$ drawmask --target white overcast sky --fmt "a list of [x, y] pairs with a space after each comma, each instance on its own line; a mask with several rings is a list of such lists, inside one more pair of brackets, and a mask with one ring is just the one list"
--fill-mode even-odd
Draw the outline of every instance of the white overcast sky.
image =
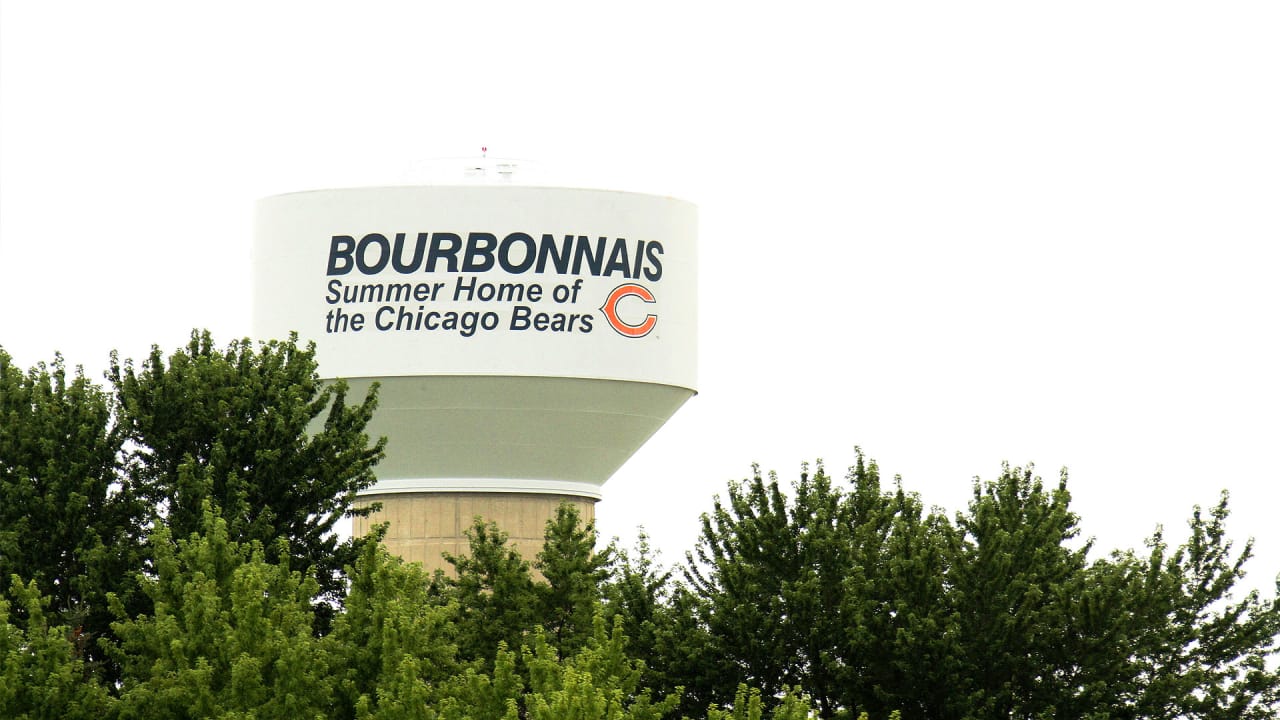
[[671, 562], [690, 547], [711, 497], [757, 462], [790, 480], [803, 460], [823, 459], [840, 476], [859, 446], [928, 502], [953, 512], [967, 502], [973, 478], [1032, 461], [1049, 482], [1066, 466], [1083, 528], [1102, 548], [1135, 547], [1160, 523], [1178, 541], [1193, 504], [1212, 505], [1223, 487], [1233, 494], [1232, 536], [1258, 540], [1251, 582], [1268, 588], [1280, 565], [1280, 340], [1280, 41], [1280, 6], [1272, 2], [892, 2], [874, 3], [108, 2], [0, 1], [0, 344], [27, 367], [60, 351], [97, 378], [113, 348], [137, 358], [154, 342], [171, 349], [199, 326], [225, 340], [250, 333], [249, 258], [253, 204], [258, 197], [302, 189], [403, 183], [422, 160], [478, 153], [535, 159], [574, 182], [678, 195], [700, 206], [700, 393], [606, 485], [598, 513], [601, 532], [630, 540], [643, 523]]

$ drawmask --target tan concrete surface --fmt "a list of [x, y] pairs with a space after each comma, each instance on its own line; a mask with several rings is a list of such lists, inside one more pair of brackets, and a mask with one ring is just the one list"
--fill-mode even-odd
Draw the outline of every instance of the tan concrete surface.
[[524, 558], [532, 562], [542, 547], [546, 522], [554, 517], [560, 503], [568, 503], [576, 507], [584, 523], [594, 521], [595, 499], [565, 495], [500, 493], [421, 492], [379, 495], [368, 499], [382, 503], [381, 511], [353, 521], [353, 533], [358, 536], [367, 533], [375, 524], [390, 523], [384, 543], [388, 550], [408, 562], [420, 562], [428, 572], [438, 569], [448, 571], [452, 568], [442, 557], [442, 553], [463, 554], [469, 549], [465, 531], [472, 526], [477, 516], [497, 524]]

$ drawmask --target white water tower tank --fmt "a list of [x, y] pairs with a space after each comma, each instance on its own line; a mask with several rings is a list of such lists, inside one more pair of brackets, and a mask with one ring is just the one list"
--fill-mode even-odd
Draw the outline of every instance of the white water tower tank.
[[382, 519], [392, 523], [386, 544], [405, 558], [439, 568], [439, 553], [465, 551], [463, 533], [476, 514], [498, 522], [529, 558], [539, 545], [544, 523], [561, 501], [573, 502], [590, 519], [604, 483], [696, 390], [696, 207], [669, 197], [612, 191], [500, 184], [385, 187], [320, 190], [269, 197], [258, 202], [253, 263], [254, 333], [259, 338], [280, 338], [295, 330], [303, 341], [315, 341], [321, 377], [348, 379], [358, 396], [374, 381], [380, 383], [379, 406], [369, 433], [388, 437], [387, 457], [376, 469], [378, 482], [364, 497], [384, 503], [382, 514], [356, 523], [355, 533]]

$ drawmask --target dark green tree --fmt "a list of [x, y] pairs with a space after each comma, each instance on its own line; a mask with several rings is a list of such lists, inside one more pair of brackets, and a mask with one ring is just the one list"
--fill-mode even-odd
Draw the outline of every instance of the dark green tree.
[[[766, 481], [757, 470], [749, 481], [729, 485], [726, 502], [716, 497], [712, 513], [702, 515], [702, 535], [686, 569], [686, 579], [699, 601], [688, 603], [698, 623], [709, 635], [714, 654], [723, 658], [713, 664], [718, 671], [711, 688], [690, 687], [707, 695], [700, 699], [721, 705], [731, 704], [740, 683], [759, 686], [766, 697], [776, 697], [784, 687], [800, 681], [805, 652], [798, 641], [803, 629], [794, 626], [787, 602], [791, 587], [806, 571], [799, 562], [802, 549], [797, 529], [791, 525], [788, 501], [774, 476]], [[800, 482], [809, 483], [811, 477], [805, 472]]]
[[516, 549], [508, 545], [508, 535], [492, 523], [476, 518], [472, 527], [466, 531], [469, 543], [469, 553], [460, 555], [446, 554], [446, 560], [453, 566], [455, 576], [445, 580], [445, 596], [457, 604], [456, 627], [459, 658], [465, 661], [481, 661], [484, 667], [491, 669], [500, 643], [508, 648], [519, 648], [524, 642], [525, 635], [535, 626], [538, 597], [528, 564]]
[[1274, 718], [1280, 709], [1280, 671], [1275, 666], [1280, 628], [1280, 600], [1263, 601], [1255, 589], [1237, 600], [1232, 594], [1252, 553], [1251, 542], [1235, 556], [1225, 528], [1229, 513], [1226, 494], [1206, 518], [1198, 506], [1191, 519], [1189, 540], [1171, 553], [1160, 531], [1150, 541], [1145, 559], [1128, 550], [1099, 561], [1088, 561], [1089, 543], [1077, 542], [1077, 519], [1070, 509], [1065, 474], [1055, 489], [1048, 491], [1029, 469], [1006, 468], [995, 482], [978, 484], [968, 511], [957, 519], [966, 536], [949, 575], [961, 625], [967, 666], [963, 676], [968, 713], [1004, 717], [1201, 719]]
[[537, 621], [546, 632], [548, 641], [565, 658], [580, 649], [592, 635], [593, 617], [599, 612], [603, 586], [609, 575], [609, 566], [612, 561], [612, 549], [596, 551], [597, 535], [592, 524], [583, 525], [578, 510], [567, 503], [557, 507], [556, 516], [547, 522], [543, 546], [533, 565], [545, 581], [534, 584], [538, 598]]
[[710, 631], [705, 621], [711, 602], [692, 588], [680, 577], [672, 582], [668, 601], [654, 614], [654, 645], [652, 655], [643, 658], [651, 671], [653, 686], [658, 692], [670, 692], [681, 689], [679, 712], [683, 716], [696, 717], [700, 711], [714, 704], [723, 705], [727, 678], [741, 678], [742, 674], [731, 649], [726, 647], [722, 639]]
[[[105, 596], [112, 591], [129, 607], [135, 606], [134, 572], [142, 566], [141, 527], [149, 512], [129, 480], [118, 475], [121, 435], [113, 421], [113, 399], [85, 378], [79, 369], [69, 375], [60, 356], [25, 373], [14, 366], [10, 356], [0, 349], [0, 598], [9, 592], [12, 577], [22, 578], [19, 583], [34, 582], [57, 623], [76, 629], [86, 661], [101, 661], [97, 639], [108, 636], [111, 618]], [[20, 604], [14, 610], [13, 620], [20, 623], [28, 604]]]
[[664, 661], [664, 653], [659, 647], [659, 641], [675, 641], [679, 634], [674, 627], [676, 620], [673, 608], [674, 570], [663, 566], [657, 550], [653, 548], [645, 531], [641, 528], [634, 548], [630, 550], [620, 548], [616, 539], [612, 544], [613, 564], [608, 578], [603, 587], [604, 616], [607, 622], [621, 622], [621, 630], [629, 640], [628, 655], [645, 663], [643, 685], [664, 696], [673, 693], [683, 680], [673, 677]]
[[[918, 496], [905, 492], [899, 479], [892, 492], [882, 492], [878, 466], [859, 455], [855, 466], [848, 471], [849, 491], [841, 500], [843, 531], [831, 534], [830, 543], [847, 543], [847, 576], [836, 589], [828, 587], [827, 592], [839, 609], [831, 649], [835, 691], [824, 692], [823, 710], [828, 716], [840, 709], [857, 708], [878, 719], [898, 710], [907, 718], [947, 718], [961, 677], [957, 620], [948, 592], [948, 573], [957, 535], [944, 516], [936, 512], [926, 513]], [[816, 647], [821, 648], [821, 638], [813, 638]]]
[[900, 487], [882, 492], [877, 467], [859, 457], [845, 489], [832, 485], [820, 466], [784, 492], [773, 476], [735, 483], [707, 516], [683, 586], [676, 584], [663, 607], [655, 612], [653, 659], [689, 686], [681, 709], [690, 713], [698, 702], [733, 703], [740, 683], [758, 686], [766, 709], [790, 686], [802, 687], [825, 718], [866, 711], [874, 719], [899, 711], [904, 719], [1022, 718], [1026, 720], [1128, 718], [1267, 718], [1280, 711], [1280, 677], [1275, 666], [1280, 628], [1280, 605], [1253, 592], [1232, 598], [1252, 546], [1234, 555], [1225, 534], [1226, 500], [1205, 517], [1197, 509], [1188, 542], [1171, 553], [1158, 533], [1145, 559], [1129, 551], [1090, 560], [1091, 543], [1080, 539], [1064, 476], [1050, 489], [1028, 469], [1005, 467], [995, 481], [975, 483], [973, 501], [951, 522]]
[[[565, 657], [579, 650], [592, 633], [592, 618], [600, 610], [603, 588], [608, 576], [613, 551], [596, 552], [596, 532], [591, 524], [583, 525], [577, 509], [563, 503], [545, 526], [544, 543], [532, 567], [508, 541], [508, 535], [493, 523], [477, 517], [468, 532], [469, 553], [445, 557], [454, 568], [454, 577], [443, 579], [444, 596], [456, 603], [459, 657], [482, 660], [487, 668], [492, 666], [499, 642], [510, 648], [520, 648], [535, 628], [546, 633], [549, 644]], [[534, 568], [542, 576], [535, 579]]]
[[975, 484], [974, 495], [967, 512], [958, 514], [956, 523], [964, 535], [949, 576], [964, 646], [965, 671], [963, 684], [958, 688], [970, 712], [980, 716], [1030, 718], [1053, 716], [1078, 688], [1068, 681], [1073, 665], [1097, 663], [1103, 658], [1079, 656], [1081, 635], [1071, 598], [1086, 587], [1088, 542], [1071, 546], [1078, 534], [1077, 517], [1070, 510], [1065, 474], [1055, 489], [1047, 490], [1030, 469], [1011, 468], [1006, 465], [997, 481]]
[[334, 680], [337, 704], [330, 718], [394, 717], [399, 713], [416, 718], [412, 710], [440, 700], [439, 685], [460, 671], [453, 642], [455, 608], [442, 604], [430, 591], [430, 579], [418, 565], [404, 563], [376, 543], [366, 543], [354, 567], [347, 569], [350, 586], [340, 614], [335, 618], [333, 630], [325, 639], [331, 674]]
[[1138, 671], [1132, 685], [1135, 717], [1262, 720], [1280, 715], [1280, 582], [1276, 582], [1276, 594], [1266, 601], [1253, 589], [1236, 598], [1237, 585], [1245, 576], [1244, 566], [1252, 556], [1252, 540], [1234, 555], [1226, 531], [1228, 496], [1226, 491], [1207, 515], [1197, 505], [1189, 522], [1189, 538], [1171, 553], [1160, 531], [1151, 539], [1142, 584], [1134, 590], [1134, 615], [1141, 619], [1145, 632], [1133, 638], [1139, 648], [1135, 658]]
[[[467, 667], [464, 672], [451, 679], [445, 688], [439, 704], [439, 720], [521, 720], [521, 706], [526, 687], [525, 679], [517, 672], [517, 652], [509, 650], [505, 642], [498, 646], [491, 672], [483, 670], [476, 664]], [[431, 720], [436, 720], [436, 716], [426, 715]]]
[[940, 585], [919, 576], [942, 568], [940, 539], [927, 534], [945, 525], [921, 520], [919, 503], [903, 493], [882, 494], [877, 467], [860, 459], [849, 475], [850, 490], [834, 486], [820, 463], [811, 475], [806, 467], [788, 495], [772, 474], [767, 481], [757, 470], [749, 481], [731, 484], [726, 501], [716, 500], [712, 512], [703, 516], [701, 537], [685, 571], [688, 590], [674, 593], [672, 630], [685, 641], [667, 641], [662, 646], [675, 654], [663, 662], [679, 669], [690, 691], [685, 704], [732, 704], [741, 683], [760, 688], [768, 704], [783, 696], [787, 687], [803, 687], [825, 717], [850, 708], [896, 708], [904, 685], [935, 694], [937, 686], [911, 674], [916, 665], [900, 663], [914, 653], [939, 654], [932, 645], [949, 637], [945, 608], [940, 606]]
[[224, 349], [217, 347], [207, 332], [193, 332], [187, 345], [166, 358], [157, 346], [138, 367], [113, 355], [109, 375], [119, 407], [122, 429], [129, 442], [126, 475], [159, 506], [174, 538], [183, 538], [199, 529], [206, 500], [220, 508], [235, 541], [258, 541], [271, 550], [280, 538], [287, 539], [293, 567], [312, 568], [319, 580], [322, 610], [342, 594], [342, 567], [355, 563], [361, 538], [340, 545], [333, 527], [340, 518], [370, 512], [353, 506], [356, 494], [374, 483], [373, 467], [382, 456], [383, 440], [372, 444], [364, 430], [376, 406], [375, 387], [361, 403], [349, 404], [344, 382], [325, 384], [319, 380], [313, 345], [299, 347], [296, 337], [256, 344], [248, 340], [233, 341]]

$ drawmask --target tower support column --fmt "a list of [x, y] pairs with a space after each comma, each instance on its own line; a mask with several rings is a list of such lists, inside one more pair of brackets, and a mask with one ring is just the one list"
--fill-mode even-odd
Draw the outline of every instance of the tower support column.
[[565, 502], [576, 508], [583, 524], [594, 522], [596, 499], [582, 496], [535, 493], [473, 492], [380, 493], [367, 499], [381, 503], [382, 509], [366, 517], [353, 518], [353, 534], [362, 536], [379, 523], [389, 523], [384, 543], [388, 550], [408, 562], [421, 562], [428, 573], [440, 568], [451, 573], [452, 566], [444, 560], [443, 554], [465, 555], [470, 551], [466, 531], [473, 526], [476, 517], [493, 522], [509, 536], [509, 545], [514, 546], [524, 559], [532, 563], [542, 548], [547, 520], [553, 519], [559, 506]]

